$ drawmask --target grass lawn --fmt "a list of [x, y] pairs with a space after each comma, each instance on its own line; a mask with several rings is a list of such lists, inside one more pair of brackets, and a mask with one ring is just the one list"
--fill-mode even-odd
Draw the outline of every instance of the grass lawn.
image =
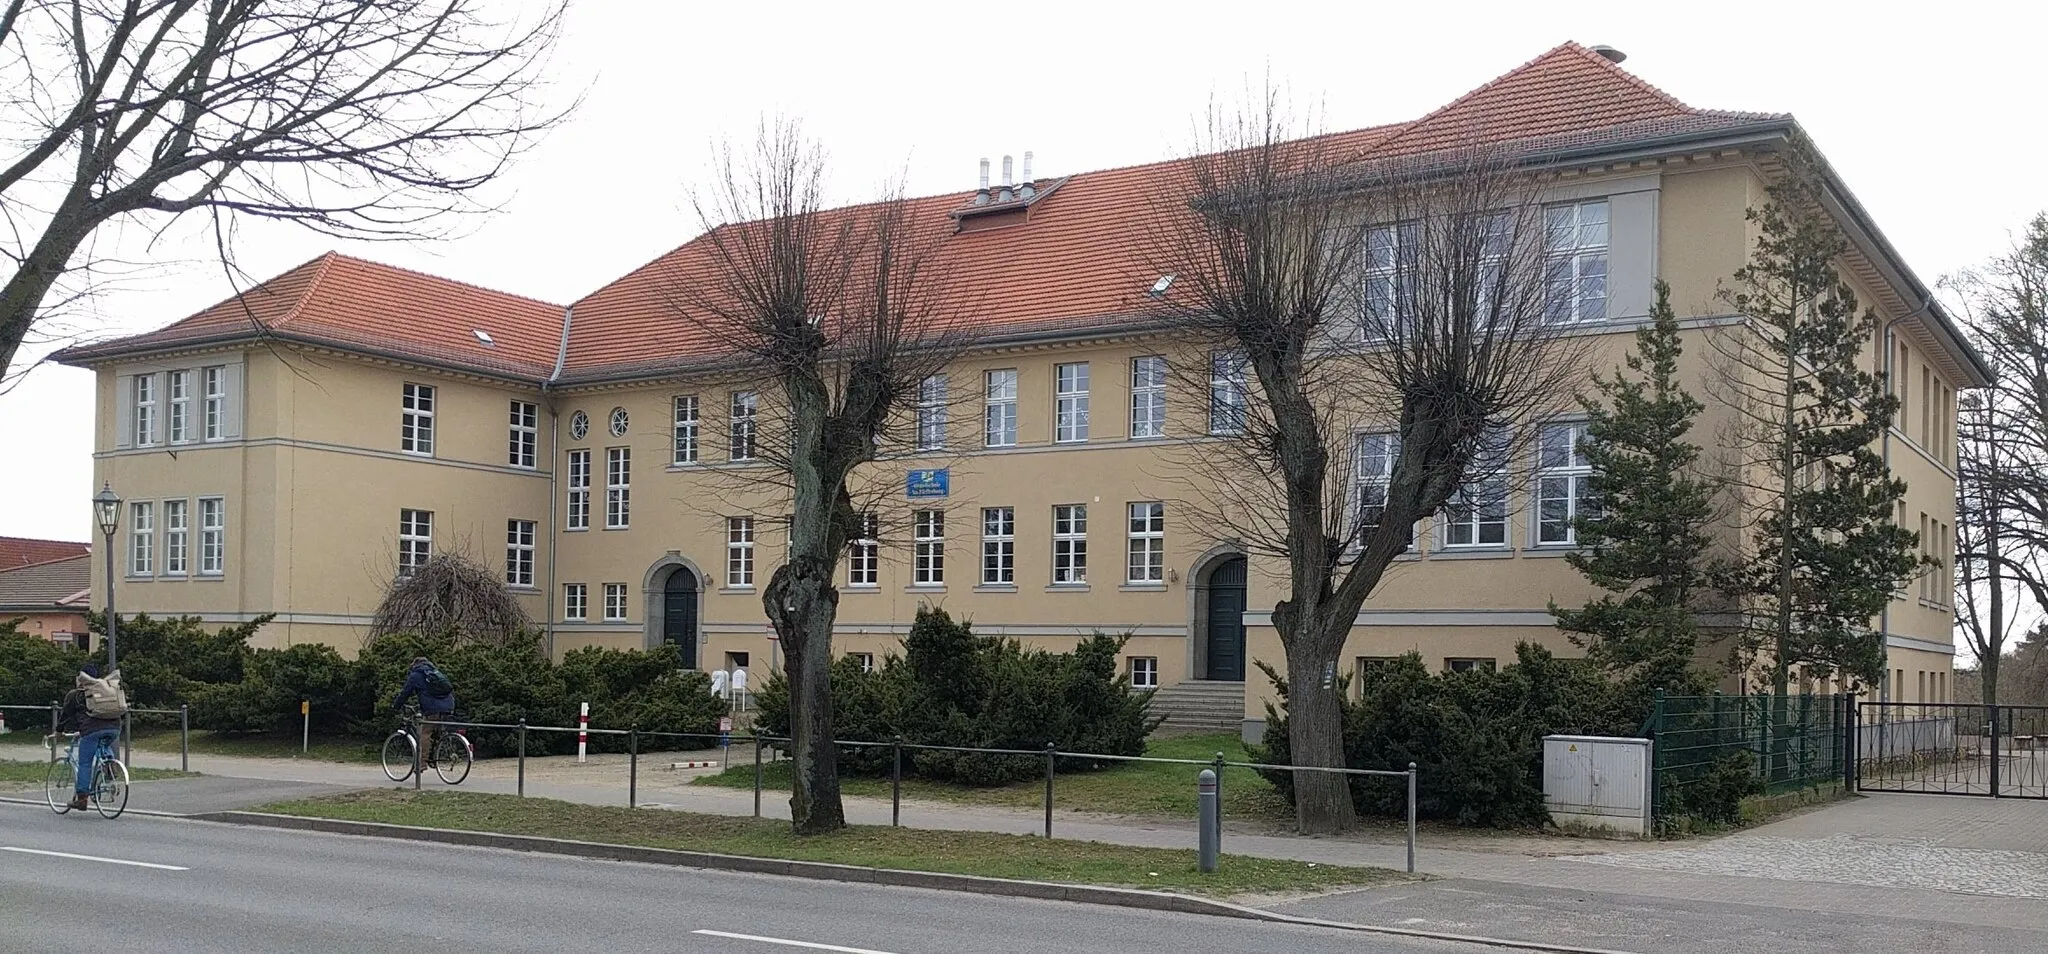
[[[40, 788], [45, 779], [48, 763], [39, 761], [26, 762], [6, 760], [0, 760], [0, 789]], [[188, 774], [176, 771], [140, 768], [130, 768], [130, 781], [144, 781], [156, 779], [184, 777]]]
[[[374, 763], [378, 758], [377, 745], [357, 738], [312, 738], [309, 750], [302, 754], [300, 737], [262, 734], [226, 734], [195, 730], [190, 733], [189, 745], [191, 753], [238, 757], [277, 758], [304, 758], [327, 762]], [[132, 742], [135, 748], [161, 753], [177, 753], [180, 742], [177, 728], [137, 728]]]
[[694, 814], [664, 810], [590, 806], [545, 799], [470, 793], [381, 789], [270, 805], [256, 810], [282, 814], [550, 837], [727, 854], [1064, 883], [1153, 888], [1215, 896], [1324, 890], [1409, 880], [1409, 876], [1386, 869], [1355, 868], [1225, 855], [1216, 874], [1199, 873], [1194, 850], [1156, 849], [1002, 834], [854, 826], [833, 835], [798, 838], [784, 821]]
[[[1201, 766], [1176, 764], [1126, 763], [1102, 771], [1061, 774], [1055, 781], [1055, 806], [1057, 810], [1112, 814], [1192, 818], [1196, 810], [1196, 776]], [[1043, 779], [1000, 787], [980, 788], [908, 778], [903, 781], [904, 799], [1011, 807], [1043, 807], [1044, 791]], [[1251, 769], [1226, 768], [1221, 784], [1226, 818], [1285, 820], [1293, 815], [1278, 791]], [[1154, 739], [1148, 742], [1146, 755], [1161, 758], [1213, 759], [1220, 750], [1231, 761], [1244, 761], [1244, 749], [1235, 735], [1215, 734]], [[698, 778], [693, 784], [747, 789], [753, 787], [754, 767], [735, 752], [733, 767], [722, 773]], [[889, 798], [889, 778], [844, 776], [841, 790], [851, 796]], [[772, 791], [788, 791], [790, 766], [785, 762], [763, 766], [763, 787]]]

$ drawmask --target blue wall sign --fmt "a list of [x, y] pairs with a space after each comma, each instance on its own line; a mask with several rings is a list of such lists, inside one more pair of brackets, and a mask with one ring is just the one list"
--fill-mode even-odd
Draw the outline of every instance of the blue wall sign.
[[906, 496], [910, 498], [944, 498], [949, 496], [949, 469], [941, 469], [908, 470], [906, 485]]

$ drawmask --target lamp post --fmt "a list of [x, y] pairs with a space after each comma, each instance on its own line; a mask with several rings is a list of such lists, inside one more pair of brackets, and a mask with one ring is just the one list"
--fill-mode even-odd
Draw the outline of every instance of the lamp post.
[[117, 645], [117, 619], [115, 607], [115, 535], [119, 525], [121, 498], [113, 492], [109, 482], [92, 498], [98, 524], [105, 541], [105, 562], [107, 574], [106, 613], [106, 629], [109, 673], [118, 668]]

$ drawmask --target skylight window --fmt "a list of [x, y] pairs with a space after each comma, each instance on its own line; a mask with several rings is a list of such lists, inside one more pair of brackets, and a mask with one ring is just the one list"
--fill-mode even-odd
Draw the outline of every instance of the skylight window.
[[1150, 288], [1149, 294], [1154, 297], [1162, 297], [1167, 291], [1176, 278], [1175, 274], [1167, 274], [1160, 277]]
[[480, 329], [473, 329], [472, 333], [479, 342], [486, 346], [494, 346], [495, 342], [492, 336], [487, 332]]

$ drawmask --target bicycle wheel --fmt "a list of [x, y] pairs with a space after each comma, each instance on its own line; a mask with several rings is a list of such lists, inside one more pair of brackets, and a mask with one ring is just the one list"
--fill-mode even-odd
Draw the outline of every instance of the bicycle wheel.
[[417, 744], [409, 733], [402, 730], [395, 730], [387, 739], [383, 747], [381, 759], [383, 771], [393, 782], [402, 782], [411, 776], [415, 768]]
[[100, 763], [95, 772], [92, 802], [102, 816], [109, 820], [117, 818], [124, 812], [129, 792], [129, 775], [125, 764], [111, 756]]
[[60, 815], [67, 813], [70, 809], [70, 801], [75, 789], [75, 770], [68, 760], [53, 760], [46, 771], [45, 786], [46, 801], [51, 810]]
[[473, 748], [462, 733], [452, 730], [443, 730], [436, 738], [434, 767], [437, 774], [446, 785], [456, 785], [465, 780], [470, 771], [473, 760]]

